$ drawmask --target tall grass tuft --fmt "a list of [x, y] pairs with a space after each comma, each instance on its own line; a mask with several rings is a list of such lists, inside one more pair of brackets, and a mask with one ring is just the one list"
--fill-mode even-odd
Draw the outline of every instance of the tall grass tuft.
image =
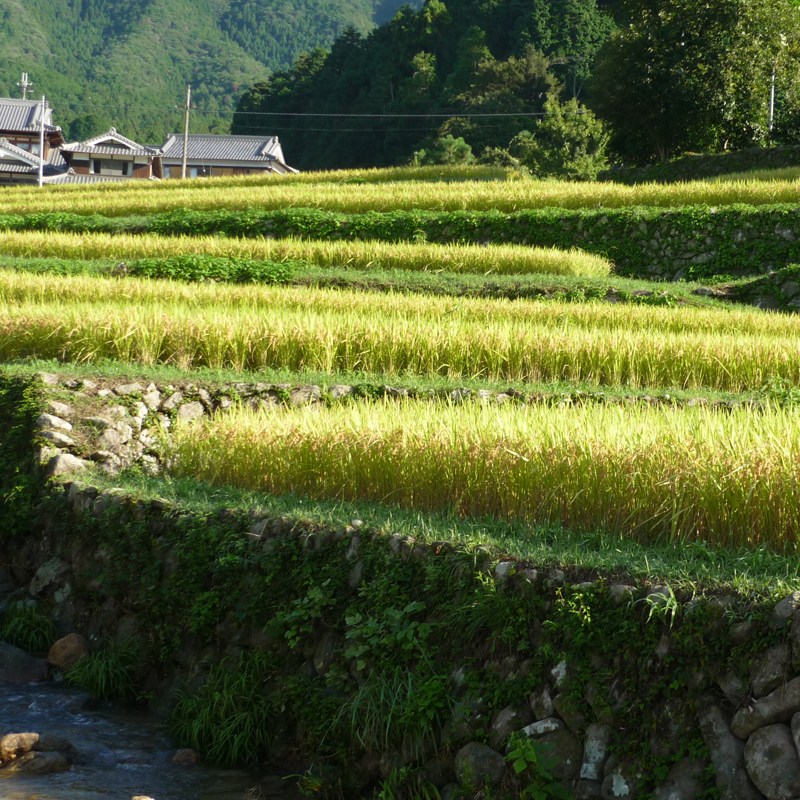
[[128, 703], [137, 702], [141, 694], [139, 683], [141, 664], [141, 648], [135, 641], [127, 641], [122, 644], [113, 646], [103, 650], [93, 652], [83, 657], [67, 671], [66, 678], [67, 683], [78, 687], [99, 699]]
[[701, 408], [627, 408], [599, 406], [573, 408], [452, 406], [411, 403], [377, 403], [293, 413], [239, 411], [204, 425], [177, 431], [173, 456], [174, 474], [278, 494], [295, 492], [315, 499], [364, 500], [424, 511], [445, 510], [459, 516], [491, 516], [535, 522], [555, 521], [578, 530], [604, 530], [622, 533], [646, 542], [700, 540], [718, 545], [796, 547], [800, 539], [800, 421], [794, 411], [769, 408], [760, 413], [745, 409], [718, 412]]
[[270, 691], [270, 680], [275, 668], [268, 656], [257, 651], [241, 656], [238, 665], [223, 663], [212, 665], [207, 680], [195, 694], [184, 690], [172, 715], [171, 726], [172, 732], [179, 740], [190, 744], [207, 760], [223, 765], [254, 764], [268, 758], [271, 741], [270, 734], [276, 718], [275, 704]]
[[45, 655], [57, 638], [57, 632], [54, 623], [34, 607], [25, 605], [18, 605], [11, 608], [0, 621], [0, 638], [12, 645], [37, 655]]

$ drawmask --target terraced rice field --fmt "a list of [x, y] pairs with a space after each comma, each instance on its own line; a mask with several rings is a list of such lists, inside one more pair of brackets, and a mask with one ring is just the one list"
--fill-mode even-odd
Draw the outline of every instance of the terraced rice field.
[[207, 181], [168, 181], [164, 185], [138, 181], [117, 185], [51, 187], [44, 194], [29, 187], [6, 189], [0, 197], [0, 213], [69, 212], [112, 216], [145, 215], [187, 208], [202, 210], [255, 208], [273, 210], [291, 207], [315, 208], [352, 213], [401, 210], [498, 210], [504, 212], [555, 206], [568, 209], [649, 206], [664, 208], [683, 206], [763, 205], [798, 202], [800, 185], [791, 172], [785, 179], [752, 179], [743, 175], [726, 180], [628, 186], [610, 183], [513, 180], [494, 172], [479, 174], [477, 180], [466, 180], [463, 170], [442, 174], [442, 170], [414, 171], [389, 170], [386, 174], [366, 171], [309, 174], [287, 178], [244, 178]]
[[[723, 545], [795, 546], [798, 539], [800, 431], [793, 405], [800, 374], [800, 321], [792, 314], [673, 298], [655, 283], [621, 303], [610, 260], [582, 253], [495, 244], [480, 246], [53, 233], [0, 233], [0, 257], [61, 260], [49, 274], [8, 267], [0, 270], [0, 360], [9, 364], [41, 359], [98, 365], [111, 364], [233, 370], [249, 381], [279, 370], [301, 385], [311, 372], [333, 383], [345, 376], [375, 385], [412, 380], [419, 386], [469, 381], [474, 391], [463, 403], [415, 400], [353, 401], [335, 406], [238, 408], [211, 421], [176, 430], [171, 461], [174, 475], [277, 494], [359, 501], [459, 516], [522, 520], [532, 526], [554, 521], [576, 530], [603, 530], [643, 540], [696, 540]], [[62, 210], [81, 213], [146, 214], [172, 209], [319, 207], [346, 210], [493, 208], [504, 210], [557, 205], [565, 208], [795, 202], [799, 185], [793, 180], [743, 180], [637, 187], [502, 180], [495, 172], [431, 171], [298, 176], [286, 181], [231, 180], [58, 191], [9, 190], [0, 195], [0, 213]], [[381, 270], [398, 270], [406, 276], [499, 276], [539, 281], [592, 280], [592, 293], [547, 294], [546, 301], [425, 293], [426, 282], [410, 293], [368, 283]], [[517, 386], [580, 385], [613, 397], [629, 390], [696, 393], [698, 407], [631, 407], [622, 402], [574, 408], [476, 401], [481, 387], [505, 383]], [[364, 274], [363, 285], [328, 289], [309, 284], [261, 285], [257, 276], [237, 284], [202, 277], [203, 258], [304, 265], [336, 275]], [[111, 263], [201, 257], [181, 280], [141, 278]], [[702, 407], [703, 394], [731, 393], [736, 408]]]

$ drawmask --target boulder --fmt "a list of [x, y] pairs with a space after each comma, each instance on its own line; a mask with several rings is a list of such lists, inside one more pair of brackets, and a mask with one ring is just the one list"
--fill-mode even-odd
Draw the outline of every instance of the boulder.
[[54, 456], [48, 461], [44, 471], [44, 478], [50, 478], [75, 472], [85, 470], [86, 464], [80, 459], [67, 453]]
[[743, 767], [743, 761], [744, 743], [732, 734], [728, 717], [717, 703], [712, 702], [700, 707], [698, 714], [698, 722], [704, 742], [708, 749], [710, 758], [715, 767], [717, 787], [723, 790], [721, 796], [722, 800], [731, 800], [733, 783], [738, 771]]
[[600, 781], [603, 776], [603, 768], [607, 759], [611, 732], [611, 726], [594, 723], [587, 727], [585, 736], [583, 758], [580, 774], [581, 780]]
[[74, 413], [74, 409], [68, 405], [59, 401], [51, 400], [48, 405], [49, 408], [56, 417], [62, 418], [71, 417]]
[[490, 733], [490, 744], [495, 747], [505, 740], [514, 732], [522, 728], [526, 721], [530, 720], [531, 716], [528, 707], [520, 708], [509, 705], [495, 714], [492, 719]]
[[42, 413], [37, 418], [35, 423], [38, 430], [55, 430], [67, 433], [72, 431], [73, 427], [71, 423], [59, 417], [46, 413]]
[[0, 741], [0, 761], [10, 761], [33, 750], [39, 739], [39, 734], [30, 732], [28, 733], [15, 733], [4, 735]]
[[565, 727], [564, 722], [558, 718], [554, 717], [550, 717], [538, 721], [524, 727], [522, 731], [528, 738], [539, 738], [543, 736], [560, 730]]
[[52, 666], [63, 671], [75, 665], [81, 658], [89, 653], [89, 643], [84, 637], [78, 634], [72, 633], [60, 639], [52, 645], [48, 654], [47, 659], [48, 663]]
[[290, 393], [289, 401], [291, 405], [298, 406], [316, 402], [320, 400], [321, 396], [321, 388], [316, 385], [306, 385], [293, 389]]
[[143, 393], [146, 388], [137, 382], [134, 383], [122, 385], [115, 388], [115, 393], [119, 396], [128, 396], [137, 393]]
[[22, 650], [4, 642], [0, 641], [0, 681], [15, 684], [23, 684], [42, 681], [46, 679], [48, 674], [48, 666], [46, 660], [33, 657]]
[[800, 712], [800, 678], [794, 678], [771, 693], [741, 709], [734, 715], [731, 726], [732, 733], [741, 739], [746, 740], [756, 731], [760, 728], [790, 721], [795, 713]]
[[557, 781], [569, 781], [579, 777], [583, 759], [583, 748], [578, 739], [569, 730], [565, 728], [542, 736], [539, 741], [545, 748], [546, 757], [551, 757], [555, 759], [551, 772]]
[[473, 787], [478, 788], [488, 784], [494, 787], [501, 782], [504, 776], [506, 767], [504, 757], [485, 745], [475, 742], [471, 742], [460, 749], [456, 755], [455, 768], [457, 778], [461, 787]]
[[656, 788], [653, 794], [653, 800], [694, 800], [702, 790], [702, 783], [706, 767], [706, 763], [701, 759], [692, 759], [687, 756], [682, 759], [671, 768], [668, 774], [667, 780]]
[[788, 626], [795, 611], [800, 610], [800, 591], [795, 591], [788, 596], [777, 603], [774, 608], [770, 618], [771, 624], [781, 627]]
[[29, 593], [33, 596], [39, 595], [46, 589], [56, 582], [70, 571], [71, 567], [69, 563], [56, 557], [48, 561], [39, 568], [31, 581], [29, 588]]
[[785, 642], [768, 649], [755, 663], [751, 673], [751, 688], [753, 697], [759, 698], [763, 697], [776, 689], [784, 683], [792, 673], [791, 666], [792, 657], [789, 643]]
[[199, 764], [200, 760], [198, 752], [191, 748], [184, 748], [176, 751], [172, 759], [172, 763], [185, 766], [195, 766]]
[[199, 401], [195, 401], [181, 405], [178, 409], [177, 416], [178, 423], [189, 423], [201, 418], [205, 412], [203, 405]]
[[66, 434], [60, 431], [53, 431], [47, 430], [39, 433], [39, 438], [44, 440], [54, 447], [65, 448], [74, 447], [76, 444], [72, 438]]
[[633, 800], [638, 797], [641, 778], [633, 766], [620, 763], [606, 773], [601, 786], [601, 796], [603, 800]]
[[759, 791], [769, 800], [794, 800], [800, 793], [800, 759], [789, 727], [782, 724], [772, 724], [758, 729], [749, 737], [744, 750], [745, 765], [750, 778]]
[[36, 776], [46, 775], [69, 770], [70, 766], [69, 762], [63, 755], [56, 753], [28, 752], [18, 758], [0, 767], [0, 776], [4, 777], [17, 775]]
[[540, 691], [529, 694], [529, 704], [536, 720], [541, 720], [552, 716], [554, 712], [553, 702], [549, 685], [545, 685]]

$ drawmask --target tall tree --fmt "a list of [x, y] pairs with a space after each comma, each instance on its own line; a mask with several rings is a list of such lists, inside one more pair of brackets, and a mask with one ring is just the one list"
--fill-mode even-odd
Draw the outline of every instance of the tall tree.
[[599, 53], [592, 85], [592, 106], [614, 129], [612, 145], [619, 155], [637, 160], [665, 159], [683, 150], [717, 150], [763, 143], [768, 139], [770, 91], [774, 73], [777, 89], [784, 92], [795, 81], [800, 55], [800, 10], [786, 0], [620, 0], [620, 11], [630, 21], [613, 35]]

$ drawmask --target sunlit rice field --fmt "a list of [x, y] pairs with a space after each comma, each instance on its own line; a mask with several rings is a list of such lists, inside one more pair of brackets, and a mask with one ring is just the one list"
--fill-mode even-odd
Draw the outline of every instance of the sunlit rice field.
[[157, 183], [133, 180], [123, 185], [5, 189], [0, 196], [0, 213], [67, 212], [116, 216], [152, 214], [185, 208], [205, 210], [258, 208], [272, 210], [294, 207], [316, 208], [354, 213], [373, 211], [411, 210], [498, 210], [504, 212], [543, 207], [578, 208], [612, 208], [638, 206], [671, 207], [702, 205], [723, 206], [735, 204], [766, 205], [780, 203], [797, 203], [800, 198], [800, 183], [796, 180], [755, 180], [748, 178], [666, 184], [640, 184], [632, 186], [610, 183], [521, 180], [510, 181], [482, 180], [441, 182], [402, 180], [392, 182], [336, 183], [324, 172], [315, 184], [313, 174], [304, 175], [302, 181], [271, 178], [214, 179]]
[[459, 515], [487, 515], [533, 522], [555, 520], [574, 528], [623, 532], [641, 539], [698, 539], [725, 545], [796, 544], [800, 533], [800, 420], [794, 412], [771, 409], [757, 414], [744, 410], [723, 413], [697, 409], [625, 409], [597, 406], [569, 410], [537, 407], [449, 406], [391, 402], [299, 411], [240, 411], [177, 431], [173, 456], [172, 474], [275, 493], [294, 492], [319, 499], [366, 500], [425, 510], [449, 510]]
[[737, 391], [760, 387], [769, 376], [800, 382], [800, 321], [793, 317], [748, 310], [681, 309], [584, 303], [579, 305], [498, 300], [446, 298], [260, 286], [192, 285], [167, 281], [35, 275], [2, 271], [0, 275], [0, 359], [35, 357], [87, 362], [104, 358], [147, 364], [158, 363], [249, 370], [277, 367], [296, 370], [373, 372], [385, 375], [430, 375], [522, 381], [572, 380], [611, 385], [713, 389]]
[[365, 242], [318, 242], [289, 239], [235, 239], [212, 237], [164, 237], [153, 235], [124, 235], [35, 232], [0, 232], [0, 254], [25, 257], [51, 257], [86, 260], [108, 258], [123, 260], [193, 254], [277, 261], [303, 261], [315, 266], [360, 270], [376, 268], [487, 274], [540, 274], [590, 276], [608, 275], [612, 266], [610, 260], [575, 249], [569, 251], [513, 245], [428, 244]]

